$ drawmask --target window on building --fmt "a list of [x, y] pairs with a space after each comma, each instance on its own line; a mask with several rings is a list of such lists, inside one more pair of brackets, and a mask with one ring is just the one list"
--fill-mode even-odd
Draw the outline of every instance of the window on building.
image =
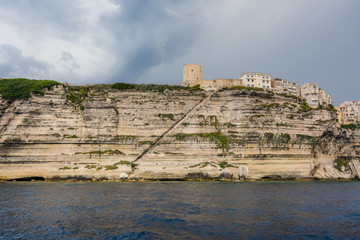
[[254, 82], [253, 78], [251, 81]]
[[190, 70], [193, 72], [193, 69]]
[[251, 84], [247, 84], [248, 88], [250, 85]]
[[269, 86], [266, 87], [269, 88]]
[[254, 87], [253, 83], [251, 86]]

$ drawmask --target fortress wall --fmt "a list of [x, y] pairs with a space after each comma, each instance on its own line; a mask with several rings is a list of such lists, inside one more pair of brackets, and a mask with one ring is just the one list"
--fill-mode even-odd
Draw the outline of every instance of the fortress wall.
[[236, 86], [241, 86], [242, 84], [242, 80], [240, 79], [217, 79], [213, 80], [196, 80], [188, 81], [184, 84], [190, 86], [192, 86], [199, 85], [204, 88], [216, 88], [220, 89], [220, 88]]

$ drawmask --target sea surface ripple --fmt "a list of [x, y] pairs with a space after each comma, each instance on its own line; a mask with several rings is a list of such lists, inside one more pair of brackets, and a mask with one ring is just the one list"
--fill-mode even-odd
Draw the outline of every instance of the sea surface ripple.
[[0, 239], [360, 239], [360, 182], [267, 182], [91, 182], [21, 182], [0, 184]]

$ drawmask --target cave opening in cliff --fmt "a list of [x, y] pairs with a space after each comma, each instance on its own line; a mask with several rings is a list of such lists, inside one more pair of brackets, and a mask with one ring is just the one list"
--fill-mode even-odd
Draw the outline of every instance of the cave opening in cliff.
[[31, 177], [27, 177], [12, 179], [9, 181], [45, 181], [45, 179], [46, 178], [37, 176], [33, 176]]

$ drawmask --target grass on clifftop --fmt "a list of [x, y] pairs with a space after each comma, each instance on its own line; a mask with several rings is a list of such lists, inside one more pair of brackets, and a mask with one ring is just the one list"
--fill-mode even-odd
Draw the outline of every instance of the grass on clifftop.
[[39, 94], [43, 94], [42, 89], [44, 88], [48, 88], [55, 85], [61, 85], [58, 82], [49, 80], [31, 80], [23, 78], [18, 78], [14, 79], [6, 79], [0, 80], [0, 93], [2, 96], [2, 98], [12, 101], [19, 99], [22, 99], [29, 98], [31, 92]]
[[189, 86], [171, 85], [167, 85], [147, 84], [139, 84], [121, 83], [116, 83], [111, 85], [111, 89], [112, 88], [120, 90], [131, 90], [150, 91], [155, 91], [163, 93], [166, 89], [171, 91], [175, 90], [179, 90], [196, 91], [205, 91], [199, 86], [201, 85]]
[[244, 90], [244, 89], [249, 91], [254, 90], [252, 91], [264, 92], [264, 89], [262, 88], [255, 87], [239, 86], [233, 86], [229, 88], [226, 87], [221, 89], [220, 91], [231, 90]]

